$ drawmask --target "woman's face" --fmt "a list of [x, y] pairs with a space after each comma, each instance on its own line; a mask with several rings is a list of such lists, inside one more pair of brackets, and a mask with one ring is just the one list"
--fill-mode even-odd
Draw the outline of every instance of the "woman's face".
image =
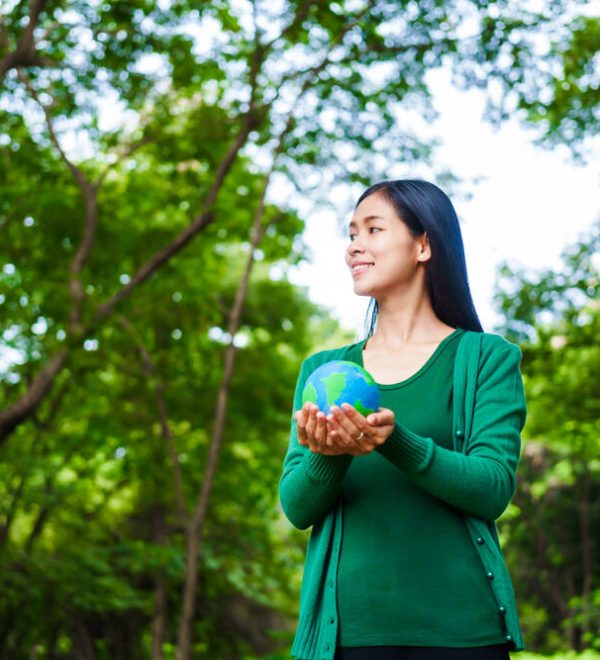
[[350, 241], [346, 250], [345, 258], [352, 275], [355, 294], [374, 297], [379, 300], [393, 294], [404, 293], [416, 286], [424, 286], [422, 275], [423, 265], [431, 256], [426, 234], [414, 238], [405, 224], [398, 216], [393, 206], [380, 194], [374, 193], [362, 201], [354, 212], [349, 228]]

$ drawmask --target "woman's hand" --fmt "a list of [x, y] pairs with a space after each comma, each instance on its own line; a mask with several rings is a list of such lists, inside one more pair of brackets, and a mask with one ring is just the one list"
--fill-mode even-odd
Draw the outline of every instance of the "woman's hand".
[[328, 441], [328, 425], [326, 416], [314, 403], [306, 402], [301, 409], [294, 414], [297, 425], [297, 430], [298, 440], [300, 444], [308, 447], [312, 452], [328, 455], [340, 455], [348, 452], [334, 445]]
[[394, 424], [394, 413], [390, 409], [381, 408], [377, 413], [372, 413], [366, 417], [361, 414], [351, 405], [344, 403], [341, 408], [333, 405], [327, 418], [329, 432], [328, 439], [336, 447], [344, 448], [344, 453], [350, 454], [354, 456], [366, 455], [385, 442], [393, 430]]
[[393, 429], [394, 419], [394, 414], [391, 410], [382, 408], [377, 412], [365, 417], [349, 404], [343, 404], [341, 408], [335, 406], [331, 408], [330, 414], [326, 416], [313, 404], [307, 402], [300, 411], [295, 414], [298, 430], [298, 439], [300, 444], [308, 447], [311, 451], [327, 455], [338, 455], [347, 454], [355, 456], [368, 454], [386, 441]]

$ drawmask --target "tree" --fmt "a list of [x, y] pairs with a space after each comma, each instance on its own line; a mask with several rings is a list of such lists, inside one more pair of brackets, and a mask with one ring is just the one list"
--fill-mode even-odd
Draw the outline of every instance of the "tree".
[[[5, 587], [0, 613], [0, 648], [5, 656], [67, 652], [82, 657], [104, 653], [114, 658], [149, 656], [151, 642], [157, 641], [154, 657], [168, 656], [175, 643], [186, 555], [186, 513], [192, 508], [205, 479], [214, 408], [224, 354], [229, 345], [226, 325], [248, 252], [247, 240], [263, 178], [240, 168], [231, 178], [232, 191], [221, 196], [228, 222], [205, 233], [205, 241], [194, 246], [154, 278], [88, 342], [61, 373], [55, 389], [38, 410], [30, 429], [21, 426], [1, 456], [3, 549], [0, 569]], [[236, 335], [237, 367], [231, 383], [227, 437], [221, 452], [223, 468], [214, 476], [214, 496], [203, 527], [202, 592], [196, 592], [193, 649], [209, 648], [219, 658], [274, 648], [266, 630], [285, 627], [284, 614], [293, 606], [287, 588], [296, 571], [286, 534], [276, 528], [275, 488], [289, 423], [289, 392], [293, 390], [299, 360], [309, 349], [307, 327], [316, 312], [283, 278], [276, 280], [271, 270], [276, 265], [281, 272], [299, 258], [295, 237], [301, 224], [295, 215], [267, 205], [265, 215], [275, 221], [265, 232]], [[159, 168], [152, 163], [109, 180], [103, 202], [117, 217], [105, 225], [101, 244], [110, 246], [108, 253], [98, 250], [89, 265], [100, 296], [116, 284], [114, 264], [137, 240], [136, 228], [122, 222], [120, 214], [137, 207], [166, 205], [171, 188], [162, 184]], [[52, 291], [51, 266], [58, 250], [70, 248], [58, 240], [71, 202], [67, 196], [63, 213], [47, 214], [45, 224], [11, 223], [11, 244], [34, 255], [26, 271], [3, 272], [0, 281], [3, 306], [12, 325], [33, 311], [20, 303], [26, 291]], [[53, 194], [61, 167], [48, 151], [37, 155], [45, 175], [37, 202]], [[164, 226], [145, 220], [148, 240], [160, 241]], [[239, 208], [239, 187], [247, 187], [248, 208]], [[60, 333], [59, 326], [35, 327], [41, 335]], [[116, 203], [120, 198], [128, 199], [129, 208]]]
[[[428, 153], [427, 146], [403, 127], [402, 110], [409, 107], [432, 117], [424, 73], [446, 61], [452, 62], [460, 85], [488, 85], [494, 80], [513, 91], [524, 108], [538, 90], [527, 73], [535, 69], [533, 43], [543, 27], [560, 36], [559, 45], [538, 57], [555, 68], [556, 47], [563, 55], [570, 36], [578, 65], [569, 69], [570, 78], [587, 80], [586, 58], [594, 40], [582, 37], [594, 29], [593, 21], [561, 28], [562, 2], [537, 15], [506, 2], [401, 3], [371, 0], [347, 4], [298, 0], [281, 7], [268, 3], [193, 2], [180, 0], [157, 5], [140, 0], [130, 3], [12, 2], [2, 14], [2, 71], [9, 114], [25, 115], [36, 140], [52, 144], [76, 183], [83, 201], [80, 231], [70, 266], [67, 341], [56, 353], [49, 355], [26, 389], [17, 386], [14, 399], [0, 414], [0, 436], [5, 439], [32, 415], [69, 359], [71, 347], [79, 345], [102, 324], [118, 305], [215, 220], [218, 195], [239, 154], [246, 152], [267, 161], [277, 159], [277, 169], [306, 191], [306, 182], [324, 181], [325, 186], [344, 180], [369, 180], [387, 169], [378, 157], [409, 162]], [[187, 222], [136, 265], [129, 281], [90, 311], [84, 273], [94, 245], [98, 223], [98, 194], [115, 163], [131, 158], [135, 151], [165, 142], [181, 105], [196, 105], [194, 134], [197, 140], [211, 140], [211, 155], [188, 153], [209, 167], [198, 178], [198, 190], [188, 204]], [[78, 150], [65, 147], [65, 132], [78, 142]], [[559, 105], [569, 122], [575, 103]], [[123, 113], [108, 120], [107, 104], [112, 104]], [[471, 36], [463, 37], [466, 20], [478, 27]], [[82, 162], [82, 150], [94, 155], [94, 164]], [[547, 133], [561, 136], [557, 123], [553, 120]], [[216, 121], [221, 107], [226, 107], [227, 122]], [[584, 132], [566, 135], [570, 144]], [[541, 118], [538, 105], [530, 117]]]
[[598, 222], [589, 235], [564, 251], [562, 271], [522, 272], [506, 265], [502, 268], [498, 301], [507, 318], [505, 332], [522, 341], [524, 371], [529, 413], [524, 450], [515, 504], [503, 527], [508, 540], [507, 555], [523, 604], [524, 621], [531, 645], [544, 651], [598, 647], [597, 629], [600, 624], [600, 567], [597, 560], [600, 534], [600, 401], [597, 378], [600, 368], [600, 351], [597, 340], [600, 324], [600, 270], [598, 266], [600, 227]]
[[[288, 426], [281, 391], [289, 398], [291, 374], [307, 343], [307, 326], [298, 319], [314, 313], [285, 282], [276, 281], [265, 267], [300, 258], [296, 237], [302, 228], [294, 209], [293, 189], [323, 203], [334, 185], [383, 177], [391, 160], [410, 162], [430, 156], [432, 147], [406, 129], [412, 111], [433, 118], [425, 76], [429, 69], [450, 61], [461, 85], [482, 84], [483, 79], [510, 82], [506, 63], [509, 50], [516, 70], [533, 65], [531, 42], [542, 29], [553, 30], [564, 21], [559, 10], [537, 15], [503, 2], [395, 2], [380, 0], [340, 3], [300, 0], [284, 3], [171, 0], [98, 3], [36, 0], [6, 3], [0, 12], [1, 172], [0, 227], [8, 245], [2, 279], [3, 343], [16, 357], [5, 373], [0, 415], [0, 441], [24, 473], [9, 471], [4, 538], [18, 556], [6, 562], [7, 571], [23, 561], [35, 583], [43, 574], [25, 560], [27, 547], [43, 546], [42, 556], [73, 543], [81, 529], [72, 523], [82, 511], [65, 508], [66, 521], [58, 516], [67, 499], [60, 479], [43, 466], [48, 457], [59, 473], [74, 474], [81, 489], [115, 467], [104, 496], [120, 512], [105, 522], [97, 511], [83, 511], [99, 534], [90, 543], [89, 572], [65, 559], [64, 584], [79, 570], [88, 576], [92, 592], [116, 565], [107, 539], [124, 525], [133, 550], [107, 593], [114, 594], [109, 604], [49, 585], [72, 608], [41, 635], [48, 649], [74, 643], [83, 657], [108, 639], [98, 615], [119, 612], [137, 630], [135, 616], [152, 617], [155, 658], [173, 639], [174, 616], [168, 614], [173, 562], [185, 558], [187, 578], [176, 652], [183, 659], [210, 637], [210, 612], [196, 620], [193, 607], [205, 607], [213, 566], [233, 548], [215, 552], [211, 532], [218, 527], [207, 504], [232, 506], [233, 493], [222, 489], [229, 476], [216, 463], [245, 456], [244, 443], [230, 439], [250, 433], [257, 441], [274, 428], [270, 453]], [[286, 374], [285, 386], [262, 384], [249, 410], [235, 386], [251, 355], [254, 367]], [[5, 616], [5, 649], [32, 648], [34, 631], [13, 626], [10, 618], [23, 610], [18, 584]], [[134, 401], [125, 409], [133, 419], [112, 419], [116, 399], [90, 386], [97, 381]], [[155, 468], [169, 461], [172, 488], [167, 498]], [[179, 314], [188, 298], [195, 298], [184, 329], [164, 311]], [[86, 438], [72, 419], [77, 406], [84, 424], [99, 423], [97, 432]], [[196, 377], [207, 397], [200, 402], [189, 395], [187, 384]], [[194, 575], [202, 564], [206, 585], [199, 596]], [[123, 465], [132, 466], [135, 486], [124, 486]], [[148, 428], [161, 440], [159, 446], [143, 447]], [[83, 462], [74, 469], [79, 444], [89, 442]], [[152, 606], [137, 580], [152, 582]], [[129, 648], [126, 630], [110, 649]], [[182, 335], [199, 334], [181, 354]], [[274, 463], [258, 452], [269, 465], [264, 477], [274, 480]], [[140, 449], [131, 460], [119, 455], [130, 446]], [[24, 459], [36, 438], [33, 466]], [[254, 418], [259, 404], [270, 424]], [[526, 79], [516, 92], [520, 99], [529, 88]], [[464, 22], [477, 27], [465, 37]], [[181, 407], [198, 411], [193, 421]], [[278, 543], [266, 532], [264, 546]], [[263, 515], [272, 501], [260, 499]], [[191, 456], [187, 471], [179, 455]], [[102, 446], [108, 436], [114, 456]], [[209, 458], [203, 462], [197, 454], [206, 448]], [[52, 631], [68, 631], [66, 642]], [[561, 44], [572, 31], [559, 31]], [[133, 355], [139, 370], [131, 373]]]

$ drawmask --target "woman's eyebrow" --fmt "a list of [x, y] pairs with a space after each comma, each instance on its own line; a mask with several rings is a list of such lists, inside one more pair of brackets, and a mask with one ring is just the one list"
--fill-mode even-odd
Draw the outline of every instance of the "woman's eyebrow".
[[[381, 216], [373, 215], [369, 215], [362, 219], [362, 221], [366, 223], [377, 220], [380, 221], [380, 220], [384, 220], [386, 219]], [[356, 227], [356, 223], [354, 220], [349, 223], [349, 228], [353, 228]]]

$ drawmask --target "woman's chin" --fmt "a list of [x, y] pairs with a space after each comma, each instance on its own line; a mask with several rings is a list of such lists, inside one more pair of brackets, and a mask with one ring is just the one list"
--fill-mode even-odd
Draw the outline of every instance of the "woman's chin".
[[353, 287], [354, 293], [355, 295], [359, 296], [372, 297], [373, 295], [372, 291], [368, 288], [360, 285], [360, 284], [361, 283], [355, 282]]

